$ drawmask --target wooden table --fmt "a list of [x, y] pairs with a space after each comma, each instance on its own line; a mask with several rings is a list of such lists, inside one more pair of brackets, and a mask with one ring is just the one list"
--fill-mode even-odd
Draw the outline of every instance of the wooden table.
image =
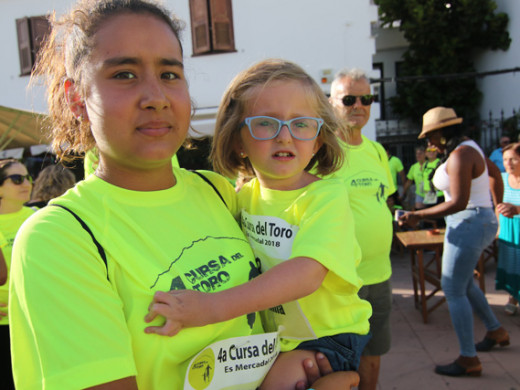
[[[433, 234], [428, 230], [422, 230], [402, 232], [397, 232], [396, 236], [403, 245], [410, 250], [411, 258], [412, 280], [413, 281], [415, 305], [422, 313], [424, 323], [427, 323], [428, 318], [428, 314], [439, 306], [445, 301], [444, 297], [437, 297], [436, 301], [428, 306], [428, 301], [435, 297], [435, 294], [441, 290], [441, 257], [443, 245], [445, 229], [439, 229], [439, 234]], [[430, 259], [425, 260], [424, 250], [434, 251]], [[426, 295], [426, 282], [432, 286], [433, 290]]]

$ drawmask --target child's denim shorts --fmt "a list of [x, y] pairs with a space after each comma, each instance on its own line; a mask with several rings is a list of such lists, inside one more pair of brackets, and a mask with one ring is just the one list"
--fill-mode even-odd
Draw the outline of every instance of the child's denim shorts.
[[362, 353], [365, 346], [371, 337], [370, 333], [366, 335], [362, 335], [351, 333], [345, 333], [331, 336], [327, 336], [312, 340], [305, 341], [298, 345], [297, 349], [321, 352], [327, 357], [334, 371], [357, 371]]

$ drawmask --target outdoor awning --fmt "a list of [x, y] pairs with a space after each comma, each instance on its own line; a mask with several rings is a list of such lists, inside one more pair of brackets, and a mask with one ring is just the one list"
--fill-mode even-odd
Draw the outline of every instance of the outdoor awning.
[[43, 121], [46, 115], [2, 106], [0, 106], [0, 150], [18, 148], [28, 148], [35, 145], [50, 143], [43, 131]]

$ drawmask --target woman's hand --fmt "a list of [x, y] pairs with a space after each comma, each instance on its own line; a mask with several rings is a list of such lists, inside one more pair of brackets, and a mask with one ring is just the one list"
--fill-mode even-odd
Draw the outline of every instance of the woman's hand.
[[164, 324], [160, 326], [152, 326], [145, 328], [145, 332], [168, 336], [174, 336], [184, 328], [202, 326], [212, 323], [211, 314], [210, 294], [189, 290], [173, 290], [168, 292], [158, 291], [154, 294], [152, 302], [149, 307], [149, 311], [145, 318], [145, 322], [149, 323], [155, 319], [158, 315], [163, 316], [166, 320]]
[[518, 214], [518, 210], [516, 206], [510, 203], [501, 203], [496, 206], [496, 208], [497, 212], [508, 218], [512, 218], [513, 216]]
[[418, 224], [421, 218], [417, 214], [416, 212], [406, 212], [399, 218], [398, 223], [400, 226], [407, 225], [411, 227], [411, 228], [415, 228]]

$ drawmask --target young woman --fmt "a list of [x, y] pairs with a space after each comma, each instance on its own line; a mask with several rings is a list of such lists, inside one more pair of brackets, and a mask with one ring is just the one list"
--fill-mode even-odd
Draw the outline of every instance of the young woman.
[[[408, 213], [401, 217], [400, 221], [415, 226], [420, 219], [446, 216], [446, 230], [442, 260], [442, 275], [441, 284], [449, 307], [450, 315], [459, 341], [460, 355], [452, 364], [436, 366], [435, 372], [442, 375], [457, 376], [467, 375], [480, 376], [482, 367], [476, 351], [486, 351], [496, 344], [509, 345], [509, 337], [493, 313], [483, 293], [473, 280], [473, 273], [482, 251], [494, 240], [497, 229], [497, 222], [492, 206], [490, 194], [490, 176], [501, 181], [499, 169], [487, 159], [478, 145], [472, 140], [465, 136], [460, 125], [463, 119], [457, 116], [453, 108], [435, 107], [423, 115], [423, 127], [419, 138], [427, 138], [429, 148], [434, 147], [448, 156], [447, 160], [438, 167], [433, 178], [433, 185], [445, 193], [445, 202], [425, 209]], [[473, 334], [473, 310], [484, 323], [488, 331], [483, 341], [475, 345]], [[494, 199], [501, 199], [502, 193], [499, 186], [494, 188]]]
[[[35, 214], [20, 232], [13, 253], [11, 310], [14, 377], [18, 389], [94, 388], [99, 389], [183, 389], [189, 361], [199, 352], [215, 341], [262, 332], [261, 326], [255, 314], [241, 316], [222, 323], [190, 330], [170, 339], [144, 333], [144, 316], [155, 291], [187, 288], [217, 291], [247, 282], [255, 259], [250, 247], [225, 204], [205, 181], [194, 173], [172, 167], [172, 158], [185, 139], [190, 123], [191, 103], [183, 67], [182, 47], [179, 39], [180, 21], [155, 3], [141, 0], [82, 0], [67, 14], [55, 21], [35, 74], [48, 80], [50, 122], [54, 133], [53, 146], [61, 159], [97, 147], [100, 162], [94, 174]], [[232, 211], [235, 207], [235, 191], [226, 179], [208, 172], [208, 176]], [[210, 264], [216, 259], [232, 259], [216, 274]], [[153, 324], [158, 326], [164, 320], [157, 318]]]
[[5, 258], [6, 279], [0, 287], [0, 348], [1, 354], [5, 363], [1, 365], [0, 378], [0, 388], [4, 389], [14, 389], [11, 366], [10, 345], [8, 312], [9, 284], [9, 276], [11, 264], [11, 255], [14, 239], [20, 227], [25, 220], [35, 211], [23, 205], [30, 199], [32, 187], [32, 180], [24, 164], [17, 160], [13, 159], [0, 160], [0, 235], [4, 237], [5, 243], [1, 250], [3, 254], [2, 262]]

